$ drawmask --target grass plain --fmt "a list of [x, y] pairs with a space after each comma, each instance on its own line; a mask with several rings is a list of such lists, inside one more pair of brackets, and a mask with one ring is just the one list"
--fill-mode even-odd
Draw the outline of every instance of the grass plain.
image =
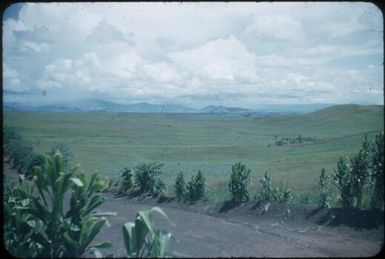
[[[81, 164], [81, 169], [88, 173], [97, 172], [115, 179], [124, 167], [134, 167], [143, 162], [163, 162], [163, 177], [168, 186], [168, 192], [172, 193], [172, 185], [178, 172], [183, 171], [188, 179], [200, 169], [207, 177], [210, 197], [215, 200], [228, 198], [227, 182], [231, 173], [231, 166], [236, 162], [242, 162], [252, 169], [251, 178], [251, 189], [257, 189], [259, 179], [267, 171], [278, 185], [285, 185], [298, 192], [314, 190], [321, 168], [325, 168], [327, 173], [332, 173], [340, 155], [350, 155], [356, 153], [360, 147], [365, 133], [370, 137], [383, 129], [383, 106], [338, 105], [308, 114], [273, 117], [254, 117], [219, 115], [173, 114], [95, 113], [44, 113], [3, 111], [3, 122], [5, 126], [13, 127], [39, 151], [47, 152], [53, 144], [62, 143], [70, 146], [74, 155], [74, 162]], [[279, 146], [274, 143], [283, 137], [294, 138], [298, 136], [316, 138], [313, 142]]]

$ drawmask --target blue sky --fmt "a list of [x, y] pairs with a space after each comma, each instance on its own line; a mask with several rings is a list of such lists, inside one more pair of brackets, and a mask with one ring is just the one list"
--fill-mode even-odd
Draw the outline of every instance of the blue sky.
[[381, 11], [371, 3], [336, 2], [324, 3], [244, 3], [148, 3], [31, 3], [12, 5], [5, 13], [3, 19], [3, 96], [5, 102], [21, 102], [29, 104], [40, 104], [77, 101], [86, 98], [98, 98], [123, 103], [141, 102], [162, 103], [175, 103], [198, 108], [212, 104], [253, 108], [263, 104], [357, 103], [362, 104], [383, 104], [383, 19]]

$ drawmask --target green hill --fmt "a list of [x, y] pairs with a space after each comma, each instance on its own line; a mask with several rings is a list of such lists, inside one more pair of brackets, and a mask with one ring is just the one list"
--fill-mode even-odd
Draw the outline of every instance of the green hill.
[[365, 106], [361, 105], [336, 105], [314, 112], [302, 115], [288, 116], [284, 118], [276, 118], [274, 123], [281, 125], [284, 127], [288, 127], [300, 131], [305, 129], [310, 132], [321, 133], [326, 133], [330, 135], [348, 135], [376, 131], [384, 128], [383, 114], [384, 110], [384, 106], [376, 105], [369, 105]]
[[[14, 127], [40, 151], [48, 151], [51, 145], [59, 143], [67, 144], [72, 148], [76, 162], [81, 163], [84, 170], [90, 173], [97, 170], [103, 174], [115, 177], [119, 175], [121, 169], [125, 167], [133, 167], [143, 162], [164, 162], [164, 177], [171, 186], [177, 173], [183, 171], [187, 177], [201, 170], [208, 175], [209, 184], [214, 188], [221, 185], [226, 190], [226, 182], [231, 171], [231, 165], [236, 162], [242, 162], [252, 169], [253, 181], [258, 186], [258, 179], [267, 171], [276, 179], [296, 189], [307, 189], [312, 187], [322, 167], [332, 173], [340, 154], [346, 155], [356, 153], [361, 144], [365, 133], [371, 137], [383, 129], [383, 106], [338, 105], [307, 114], [277, 117], [266, 117], [258, 118], [239, 116], [212, 115], [160, 114], [92, 113], [62, 113], [4, 112], [4, 125]], [[300, 136], [315, 139], [313, 141], [277, 146], [276, 141], [284, 137], [292, 139]]]

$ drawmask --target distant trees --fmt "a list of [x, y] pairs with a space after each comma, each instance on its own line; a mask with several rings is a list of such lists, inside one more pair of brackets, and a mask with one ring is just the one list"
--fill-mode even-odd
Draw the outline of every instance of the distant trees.
[[277, 141], [278, 137], [277, 135], [274, 136], [275, 144], [279, 146], [280, 146], [292, 144], [299, 144], [311, 142], [313, 142], [317, 139], [310, 137], [304, 137], [301, 135], [296, 136], [298, 137], [287, 137], [285, 136], [278, 140]]

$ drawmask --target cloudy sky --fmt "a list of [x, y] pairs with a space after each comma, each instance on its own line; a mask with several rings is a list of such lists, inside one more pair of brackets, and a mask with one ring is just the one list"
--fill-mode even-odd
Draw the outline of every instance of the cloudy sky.
[[32, 104], [55, 102], [68, 102], [85, 98], [97, 98], [124, 103], [147, 101], [153, 103], [175, 103], [197, 108], [212, 104], [252, 108], [262, 104], [358, 103], [363, 104], [383, 104], [383, 18], [380, 10], [371, 3], [174, 3], [132, 3], [38, 3], [14, 4], [7, 9], [3, 18], [3, 92], [4, 102], [21, 102]]

